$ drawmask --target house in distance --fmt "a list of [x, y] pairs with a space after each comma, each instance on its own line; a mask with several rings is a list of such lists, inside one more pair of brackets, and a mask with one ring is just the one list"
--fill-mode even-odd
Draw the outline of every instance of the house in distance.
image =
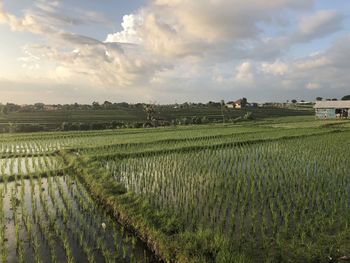
[[346, 119], [349, 117], [350, 109], [350, 101], [317, 101], [315, 105], [314, 104], [315, 114], [316, 118], [323, 119], [337, 119], [335, 118], [342, 119]]
[[258, 107], [258, 104], [256, 103], [248, 103], [246, 98], [242, 98], [235, 101], [228, 101], [230, 102], [226, 103], [226, 107], [229, 108], [240, 109], [247, 108]]

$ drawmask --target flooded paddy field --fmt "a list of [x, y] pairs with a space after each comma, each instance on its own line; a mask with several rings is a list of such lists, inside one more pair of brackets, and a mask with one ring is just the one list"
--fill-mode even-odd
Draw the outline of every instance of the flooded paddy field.
[[39, 156], [37, 157], [24, 157], [2, 158], [0, 160], [0, 176], [21, 175], [27, 175], [31, 173], [41, 173], [49, 171], [57, 170], [63, 168], [63, 164], [61, 158], [57, 156]]
[[298, 123], [294, 129], [289, 122], [272, 122], [259, 124], [153, 129], [107, 131], [23, 134], [0, 136], [0, 262], [159, 262], [155, 255], [165, 262], [337, 262], [350, 258], [350, 190], [349, 164], [346, 160], [350, 147], [350, 131], [344, 124], [335, 126], [319, 122]]
[[110, 215], [94, 201], [75, 175], [58, 176], [50, 173], [47, 178], [36, 178], [24, 179], [20, 177], [15, 181], [0, 184], [0, 243], [0, 262], [153, 262], [157, 261], [145, 245], [134, 235], [126, 230]]

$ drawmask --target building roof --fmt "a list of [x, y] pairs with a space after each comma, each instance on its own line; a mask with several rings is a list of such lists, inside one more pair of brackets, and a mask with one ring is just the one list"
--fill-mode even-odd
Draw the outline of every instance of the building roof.
[[335, 108], [339, 109], [344, 108], [350, 108], [350, 101], [317, 101], [315, 105], [314, 104], [314, 108]]

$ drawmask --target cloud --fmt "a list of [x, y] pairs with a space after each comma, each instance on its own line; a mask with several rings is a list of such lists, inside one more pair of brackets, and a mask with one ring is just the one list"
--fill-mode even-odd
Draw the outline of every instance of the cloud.
[[[311, 8], [312, 0], [274, 0], [262, 3], [250, 0], [246, 1], [234, 0], [196, 1], [180, 0], [153, 0], [138, 12], [124, 17], [122, 26], [124, 30], [107, 36], [107, 42], [125, 42], [142, 44], [148, 51], [165, 56], [174, 57], [182, 57], [191, 56], [204, 57], [225, 54], [225, 57], [233, 48], [240, 52], [245, 41], [256, 42], [256, 48], [260, 43], [259, 39], [263, 31], [258, 25], [261, 22], [272, 24], [281, 19], [281, 12], [288, 10], [298, 10]], [[245, 47], [245, 53], [252, 55], [254, 53]]]
[[[297, 27], [291, 32], [278, 35], [274, 37], [261, 38], [252, 43], [254, 44], [246, 49], [242, 50], [238, 53], [247, 58], [258, 60], [274, 60], [286, 54], [294, 45], [306, 43], [315, 40], [328, 36], [338, 31], [342, 28], [344, 17], [341, 13], [333, 10], [321, 10], [307, 16], [303, 16], [299, 18]], [[316, 63], [322, 63], [320, 60]]]
[[142, 45], [148, 52], [152, 52], [158, 55], [173, 58], [196, 57], [211, 61], [217, 61], [231, 59], [273, 60], [285, 54], [293, 45], [306, 42], [332, 34], [341, 28], [344, 15], [332, 10], [322, 10], [300, 18], [297, 26], [292, 33], [268, 37], [264, 36], [264, 28], [260, 27], [261, 22], [270, 27], [281, 27], [281, 21], [286, 20], [283, 14], [288, 11], [297, 12], [301, 10], [310, 10], [313, 1], [274, 0], [262, 3], [250, 0], [246, 1], [236, 0], [194, 1], [182, 0], [154, 0], [138, 11], [124, 17], [122, 23], [123, 31], [107, 34], [106, 42], [132, 43]]
[[54, 1], [40, 0], [36, 0], [36, 2], [34, 3], [36, 7], [47, 12], [53, 12], [58, 9], [60, 4], [59, 1]]
[[[120, 43], [105, 43], [94, 38], [65, 31], [65, 26], [93, 22], [93, 13], [88, 13], [92, 15], [83, 18], [66, 15], [60, 10], [58, 10], [60, 6], [58, 2], [47, 2], [42, 0], [36, 2], [33, 8], [24, 11], [23, 17], [18, 17], [5, 11], [0, 4], [0, 21], [8, 24], [13, 31], [24, 31], [42, 35], [48, 39], [47, 44], [26, 45], [23, 49], [24, 55], [18, 58], [23, 67], [30, 69], [36, 69], [40, 67], [40, 63], [49, 63], [50, 65], [47, 71], [48, 77], [54, 80], [60, 81], [86, 83], [90, 81], [90, 85], [94, 85], [97, 87], [126, 87], [142, 85], [146, 85], [150, 80], [156, 71], [160, 71], [170, 67], [162, 59], [153, 57], [143, 51], [142, 47]], [[132, 34], [133, 21], [137, 21], [137, 17], [126, 16], [123, 25], [126, 33], [118, 37], [125, 38], [123, 42], [129, 43], [126, 38], [130, 38]]]
[[291, 89], [298, 90], [301, 94], [304, 93], [304, 89], [315, 92], [319, 92], [319, 94], [334, 94], [329, 96], [335, 96], [338, 94], [349, 93], [349, 89], [348, 84], [350, 80], [350, 77], [348, 73], [350, 69], [350, 35], [339, 38], [330, 48], [322, 52], [318, 52], [315, 54], [311, 54], [305, 58], [293, 60], [288, 62], [288, 67], [289, 69], [283, 77], [274, 78], [275, 83], [282, 83], [284, 87]]
[[310, 16], [306, 16], [301, 18], [299, 22], [298, 29], [298, 38], [303, 41], [306, 41], [314, 39], [323, 37], [333, 33], [341, 29], [341, 25], [343, 20], [343, 15], [337, 11], [331, 10], [320, 10]]
[[141, 37], [138, 31], [138, 29], [143, 23], [143, 17], [140, 15], [136, 15], [132, 14], [130, 15], [126, 15], [123, 17], [122, 28], [123, 26], [123, 31], [112, 34], [108, 34], [106, 39], [105, 42], [130, 43], [135, 44], [140, 44], [142, 41]]
[[18, 18], [14, 15], [5, 11], [3, 7], [3, 4], [4, 3], [0, 2], [0, 24], [8, 24], [12, 31], [28, 31], [33, 33], [40, 34], [45, 32], [50, 33], [48, 32], [52, 32], [52, 28], [40, 22], [40, 19], [37, 17], [31, 12], [26, 12], [22, 18]]
[[312, 1], [290, 0], [274, 0], [263, 3], [251, 0], [244, 1], [236, 0], [196, 1], [178, 0], [174, 1], [170, 0], [155, 0], [150, 8], [152, 13], [159, 17], [166, 23], [170, 25], [180, 33], [185, 35], [187, 34], [197, 39], [202, 39], [210, 42], [222, 40], [242, 39], [253, 38], [261, 32], [256, 23], [261, 21], [270, 22], [278, 15], [278, 11], [292, 9], [303, 9], [309, 7]]
[[287, 52], [295, 46], [319, 39], [334, 33], [341, 29], [344, 16], [339, 12], [332, 10], [319, 10], [315, 12], [312, 8], [313, 0], [272, 0], [268, 1], [238, 0], [215, 0], [205, 1], [183, 0], [151, 0], [138, 10], [122, 18], [122, 31], [106, 33], [106, 38], [98, 39], [92, 36], [79, 34], [73, 29], [83, 25], [93, 25], [106, 20], [97, 13], [66, 9], [62, 2], [56, 1], [36, 0], [31, 8], [23, 11], [22, 15], [15, 15], [5, 11], [0, 2], [0, 23], [7, 23], [13, 31], [27, 31], [43, 36], [39, 44], [29, 44], [23, 50], [24, 54], [17, 60], [28, 69], [40, 68], [41, 77], [34, 69], [28, 75], [39, 78], [44, 77], [48, 83], [70, 84], [113, 93], [143, 96], [147, 93], [150, 99], [158, 97], [168, 101], [176, 96], [182, 98], [193, 96], [197, 98], [220, 98], [220, 96], [253, 96], [291, 96], [291, 92], [303, 94], [325, 93], [331, 90], [338, 92], [345, 89], [350, 80], [347, 73], [350, 66], [350, 37], [346, 37], [334, 43], [330, 49], [296, 59]]
[[318, 83], [313, 82], [309, 82], [308, 84], [307, 82], [306, 88], [310, 90], [316, 90], [320, 88], [320, 84]]
[[101, 23], [109, 23], [101, 14], [90, 11], [84, 11], [72, 9], [68, 10], [61, 6], [60, 2], [56, 1], [40, 0], [35, 0], [32, 7], [23, 11], [22, 17], [18, 17], [4, 10], [3, 2], [0, 0], [0, 24], [8, 24], [12, 31], [18, 31], [35, 33], [36, 34], [49, 35], [63, 32], [65, 28], [78, 25]]
[[22, 66], [23, 68], [27, 68], [31, 70], [35, 69], [39, 69], [40, 67], [39, 61], [40, 63], [40, 59], [39, 57], [34, 55], [30, 52], [26, 46], [23, 49], [25, 55], [16, 59], [20, 62], [22, 62]]
[[103, 43], [97, 39], [82, 35], [71, 33], [61, 33], [56, 36], [61, 40], [61, 41], [70, 43], [72, 46], [72, 44], [79, 45], [103, 45]]
[[[238, 96], [250, 96], [253, 98], [263, 98], [272, 100], [291, 99], [295, 97], [311, 100], [318, 96], [327, 97], [340, 97], [350, 92], [348, 85], [350, 81], [350, 76], [348, 73], [350, 69], [350, 35], [339, 38], [331, 47], [324, 51], [313, 52], [308, 56], [296, 59], [291, 58], [282, 60], [276, 60], [271, 62], [247, 61], [226, 63], [219, 67], [215, 67], [215, 70], [211, 73], [213, 84], [224, 88], [222, 94], [226, 94], [229, 91]], [[227, 68], [235, 68], [234, 77], [230, 77], [227, 73]]]
[[239, 65], [236, 67], [236, 71], [235, 80], [245, 83], [252, 83], [254, 80], [253, 66], [252, 65], [250, 62], [243, 62], [243, 63]]
[[99, 87], [126, 87], [144, 85], [148, 83], [156, 71], [163, 71], [169, 66], [161, 61], [144, 54], [134, 46], [111, 43], [104, 43], [97, 40], [78, 35], [65, 33], [60, 35], [61, 39], [65, 44], [64, 48], [58, 46], [49, 46], [35, 45], [29, 46], [31, 54], [35, 54], [42, 59], [49, 61], [57, 65], [50, 73], [52, 77], [60, 80], [73, 81], [80, 78], [84, 79], [92, 85]]
[[318, 55], [313, 55], [309, 57], [310, 58], [300, 60], [299, 62], [296, 62], [296, 67], [301, 70], [308, 70], [323, 67], [329, 65], [330, 61], [327, 57]]
[[261, 70], [265, 73], [276, 75], [284, 75], [288, 72], [288, 68], [289, 68], [287, 64], [277, 60], [278, 61], [276, 61], [272, 63], [262, 63], [261, 68]]

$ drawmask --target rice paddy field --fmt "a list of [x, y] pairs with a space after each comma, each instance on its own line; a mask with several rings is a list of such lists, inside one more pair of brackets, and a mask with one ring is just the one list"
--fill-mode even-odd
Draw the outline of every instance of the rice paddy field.
[[[8, 127], [9, 123], [20, 125], [29, 124], [39, 124], [43, 126], [48, 130], [56, 130], [61, 126], [63, 122], [96, 123], [103, 123], [115, 121], [127, 123], [138, 122], [142, 122], [146, 121], [146, 115], [141, 104], [141, 107], [121, 107], [117, 109], [103, 110], [105, 109], [93, 110], [68, 110], [46, 111], [22, 112], [12, 112], [4, 113], [0, 112], [0, 129]], [[221, 107], [211, 107], [207, 106], [197, 107], [176, 108], [169, 106], [163, 106], [157, 105], [157, 117], [163, 120], [171, 121], [176, 119], [198, 117], [206, 117], [210, 120], [222, 120]], [[272, 108], [252, 108], [250, 109], [228, 109], [225, 113], [226, 119], [242, 116], [249, 111], [258, 119], [270, 117], [301, 116], [313, 116], [313, 111], [311, 108], [307, 109], [302, 109], [298, 108], [294, 109]]]
[[129, 129], [104, 131], [3, 134], [0, 138], [0, 262], [341, 262], [350, 258], [350, 127], [347, 121], [316, 121], [311, 117], [295, 118], [291, 117], [237, 125], [210, 125], [160, 128], [156, 129]]

